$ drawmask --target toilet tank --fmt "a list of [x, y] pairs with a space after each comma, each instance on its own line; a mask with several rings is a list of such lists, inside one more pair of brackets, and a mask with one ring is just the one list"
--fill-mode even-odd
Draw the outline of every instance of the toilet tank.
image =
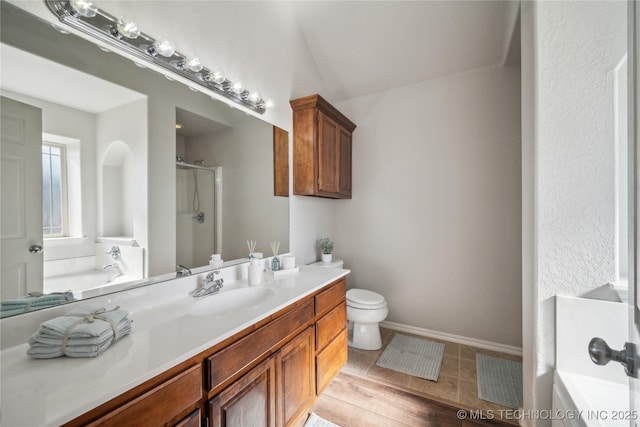
[[316, 262], [308, 265], [315, 266], [317, 266], [331, 268], [338, 268], [342, 269], [344, 264], [342, 259], [340, 260], [336, 259], [329, 263], [325, 263], [321, 261]]

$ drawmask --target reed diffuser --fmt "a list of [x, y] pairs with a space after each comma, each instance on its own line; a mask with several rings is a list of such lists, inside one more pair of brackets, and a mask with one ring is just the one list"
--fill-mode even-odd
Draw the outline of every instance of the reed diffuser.
[[257, 243], [257, 241], [249, 240], [248, 239], [247, 243], [249, 250], [249, 259], [252, 260], [250, 259], [254, 258], [254, 254]]
[[270, 245], [274, 256], [271, 265], [271, 270], [274, 271], [279, 271], [280, 269], [280, 261], [277, 257], [280, 245], [280, 244], [279, 240], [278, 242], [270, 242]]

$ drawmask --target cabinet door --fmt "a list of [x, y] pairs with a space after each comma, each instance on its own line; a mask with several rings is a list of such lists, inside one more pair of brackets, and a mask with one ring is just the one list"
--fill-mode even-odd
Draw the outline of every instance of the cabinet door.
[[340, 195], [347, 198], [351, 198], [352, 160], [352, 133], [341, 127], [340, 126], [339, 131], [339, 187], [338, 191]]
[[339, 127], [337, 123], [320, 112], [319, 111], [318, 146], [318, 191], [321, 193], [338, 193], [338, 183], [339, 165], [338, 160], [340, 147], [339, 146], [340, 140], [338, 131]]
[[200, 427], [201, 425], [201, 411], [198, 409], [176, 424], [175, 425], [174, 427]]
[[275, 368], [274, 358], [272, 357], [257, 366], [224, 390], [209, 402], [210, 426], [215, 427], [276, 427], [275, 404], [276, 400], [275, 389]]
[[276, 357], [276, 361], [278, 376], [278, 425], [285, 426], [300, 424], [304, 421], [307, 410], [311, 407], [315, 396], [314, 351], [314, 327], [309, 327], [279, 351]]
[[153, 426], [172, 425], [178, 420], [193, 412], [194, 408], [199, 405], [202, 397], [202, 369], [200, 363], [177, 375], [137, 398], [130, 401], [95, 421], [88, 424], [82, 424], [89, 427], [118, 427], [128, 425]]
[[317, 395], [320, 395], [322, 392], [334, 378], [347, 361], [348, 353], [348, 333], [346, 328], [317, 355], [316, 362], [316, 375]]

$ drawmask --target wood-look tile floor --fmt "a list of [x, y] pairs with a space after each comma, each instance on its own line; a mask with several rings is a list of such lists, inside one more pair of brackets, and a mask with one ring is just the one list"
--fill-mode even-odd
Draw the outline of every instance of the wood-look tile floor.
[[[510, 408], [479, 399], [477, 393], [476, 352], [507, 359], [521, 361], [520, 357], [430, 338], [427, 339], [445, 344], [445, 351], [438, 382], [426, 380], [376, 366], [376, 362], [396, 332], [381, 327], [383, 349], [375, 351], [368, 351], [349, 348], [348, 360], [346, 365], [318, 399], [313, 409], [318, 415], [343, 427], [436, 426], [518, 425], [514, 411]], [[464, 416], [458, 416], [458, 410], [465, 410]]]

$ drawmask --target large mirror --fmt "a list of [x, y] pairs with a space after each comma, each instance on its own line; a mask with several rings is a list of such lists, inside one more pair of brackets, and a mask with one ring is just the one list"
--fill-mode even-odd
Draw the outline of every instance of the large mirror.
[[[248, 257], [247, 240], [259, 240], [257, 249], [268, 255], [269, 241], [281, 241], [281, 252], [289, 251], [289, 198], [273, 196], [273, 127], [268, 123], [212, 99], [114, 53], [100, 50], [95, 44], [78, 37], [57, 31], [53, 26], [6, 2], [1, 2], [1, 55], [2, 135], [1, 252], [3, 317], [24, 312], [26, 294], [60, 292], [55, 296], [30, 305], [32, 310], [70, 299], [82, 299], [174, 277], [177, 263], [191, 269], [208, 265], [212, 253], [219, 253], [227, 265]], [[14, 147], [32, 147], [16, 153]]]

